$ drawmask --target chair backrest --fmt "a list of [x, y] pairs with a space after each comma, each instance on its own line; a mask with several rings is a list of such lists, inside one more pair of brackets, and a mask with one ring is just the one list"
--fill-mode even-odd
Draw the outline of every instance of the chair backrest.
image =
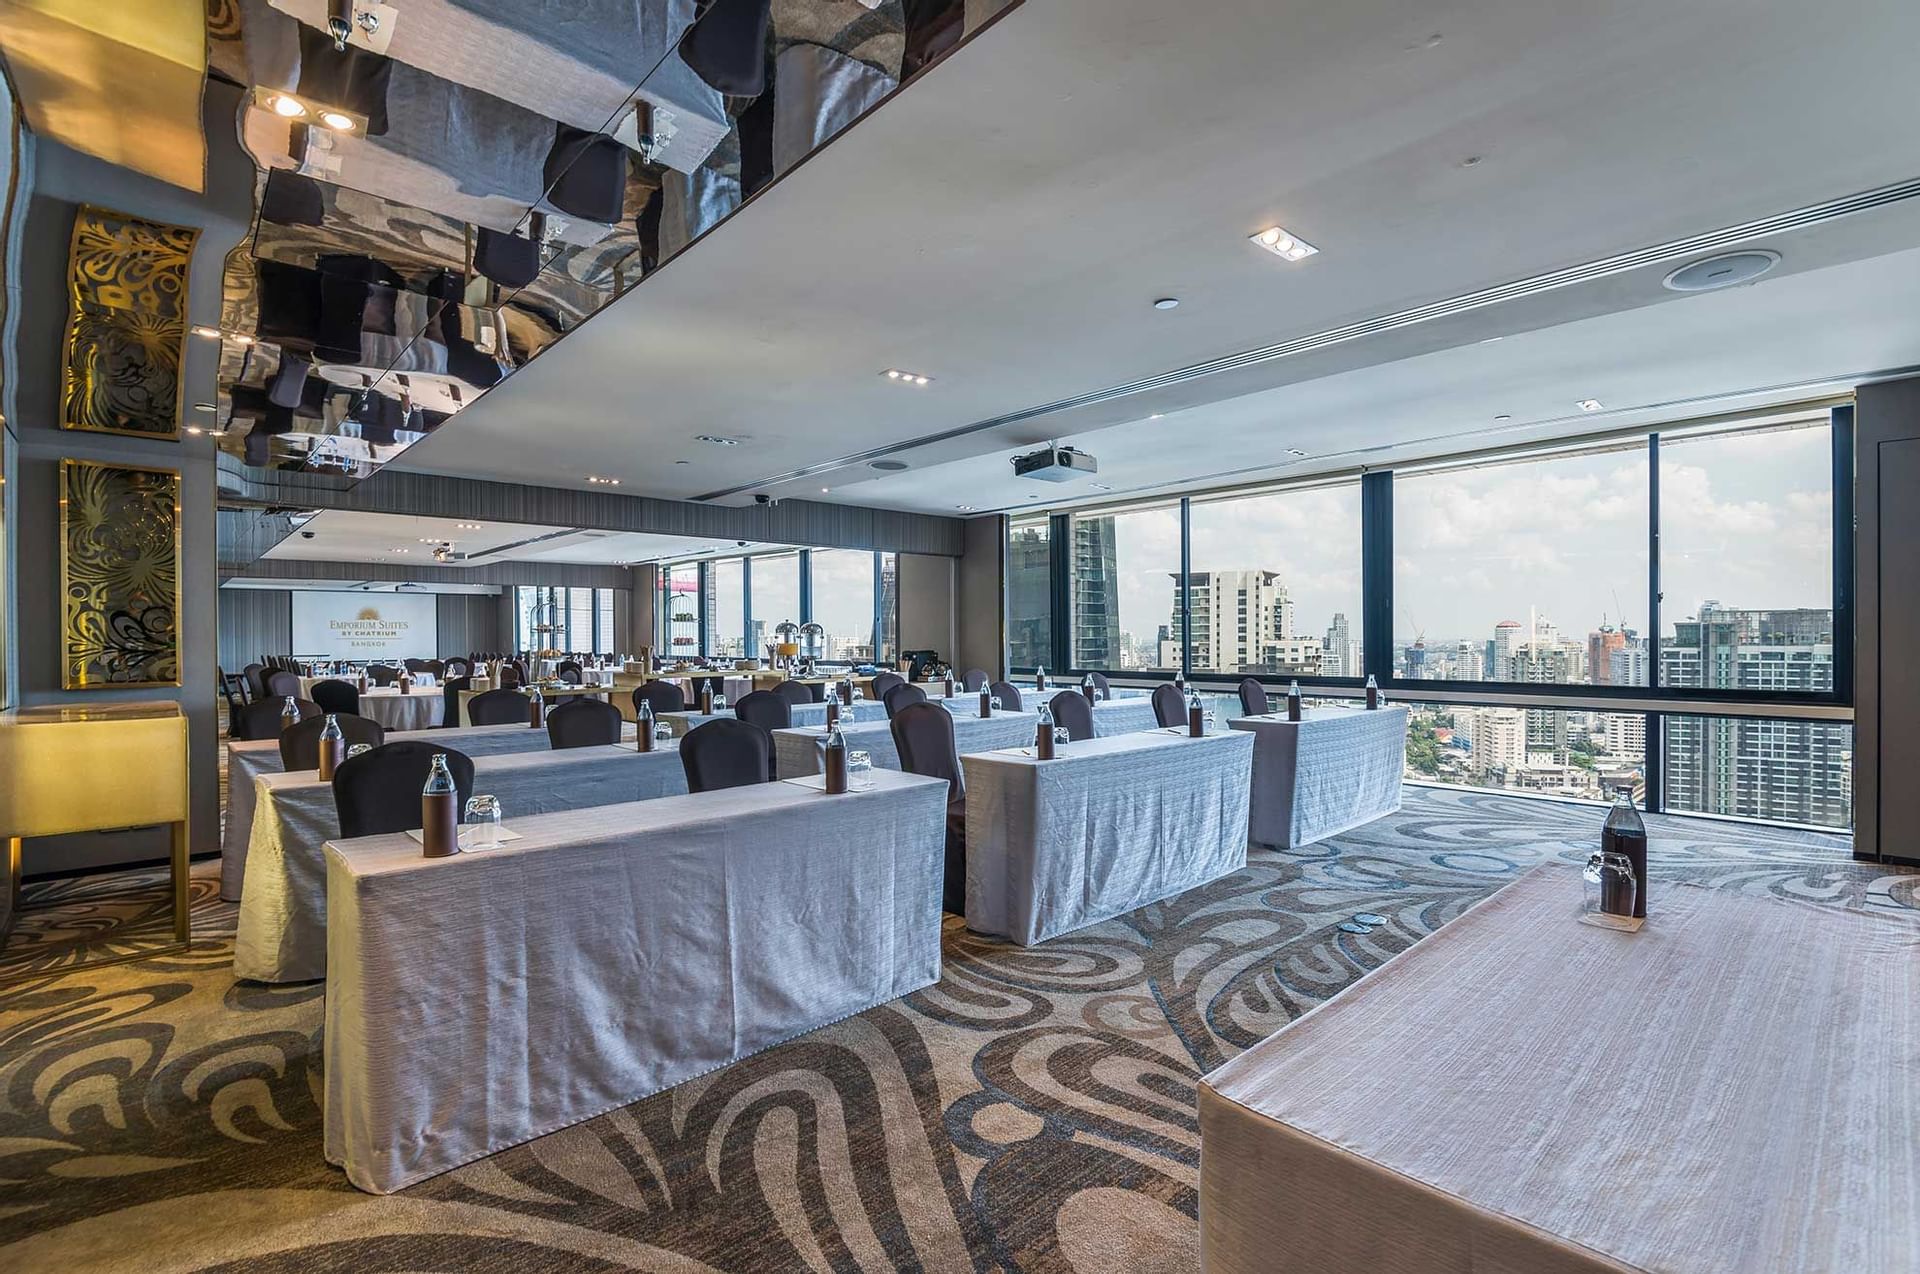
[[275, 670], [265, 674], [264, 681], [267, 697], [284, 699], [287, 695], [301, 696], [302, 691], [300, 679], [296, 674], [283, 670]]
[[911, 704], [927, 702], [928, 696], [917, 684], [902, 682], [887, 691], [883, 700], [884, 708], [889, 719], [895, 717], [901, 709]]
[[990, 684], [990, 679], [985, 670], [976, 667], [966, 670], [963, 680], [964, 687], [970, 692], [976, 693]]
[[1151, 701], [1157, 722], [1162, 727], [1178, 726], [1186, 723], [1186, 705], [1179, 689], [1170, 683], [1162, 683], [1152, 692]]
[[1000, 699], [1002, 708], [1009, 711], [1022, 711], [1022, 701], [1019, 689], [1007, 681], [997, 681], [992, 683], [989, 689], [991, 695]]
[[680, 712], [686, 710], [686, 697], [680, 686], [674, 682], [659, 680], [648, 680], [632, 692], [632, 700], [636, 711], [642, 701], [649, 703], [656, 719], [664, 712]]
[[870, 694], [875, 698], [884, 702], [888, 691], [898, 685], [907, 684], [906, 679], [891, 671], [881, 671], [874, 676], [871, 683]]
[[342, 838], [350, 838], [418, 829], [423, 826], [421, 795], [430, 774], [433, 755], [445, 754], [462, 810], [474, 788], [473, 760], [460, 752], [418, 739], [384, 744], [347, 761], [336, 770], [332, 781]]
[[905, 705], [891, 721], [890, 728], [903, 771], [921, 776], [946, 779], [950, 782], [949, 805], [964, 800], [965, 786], [956, 746], [953, 714], [944, 707], [924, 701]]
[[325, 712], [358, 714], [359, 693], [354, 685], [340, 679], [328, 679], [313, 683], [308, 692], [312, 700]]
[[767, 731], [791, 727], [791, 704], [783, 697], [770, 691], [761, 690], [751, 692], [741, 697], [734, 705], [734, 713], [738, 719], [750, 722]]
[[393, 684], [399, 676], [399, 671], [389, 666], [377, 664], [369, 664], [366, 669], [367, 676], [374, 686], [384, 687]]
[[442, 681], [443, 706], [442, 723], [443, 728], [456, 728], [460, 725], [459, 716], [459, 693], [471, 690], [471, 675], [450, 676]]
[[[287, 771], [316, 769], [318, 765], [320, 736], [325, 727], [327, 717], [323, 714], [303, 719], [297, 726], [280, 733], [279, 746], [283, 767]], [[363, 743], [378, 747], [385, 742], [385, 729], [377, 722], [354, 714], [336, 713], [348, 747]]]
[[1100, 699], [1105, 700], [1112, 697], [1110, 684], [1108, 679], [1102, 672], [1094, 671], [1090, 674], [1095, 684], [1096, 690]]
[[1047, 702], [1055, 723], [1068, 729], [1070, 739], [1075, 741], [1094, 738], [1094, 727], [1091, 706], [1080, 689], [1058, 691]]
[[441, 679], [445, 676], [446, 666], [443, 661], [436, 659], [426, 661], [423, 670], [437, 680]]
[[1243, 711], [1250, 716], [1264, 715], [1271, 709], [1264, 685], [1256, 678], [1246, 677], [1239, 684], [1238, 691]]
[[812, 688], [800, 682], [792, 680], [786, 680], [779, 683], [772, 692], [778, 695], [791, 705], [816, 702]]
[[472, 696], [467, 702], [467, 723], [477, 726], [513, 724], [527, 724], [530, 719], [530, 709], [528, 697], [517, 690], [503, 688]]
[[583, 678], [583, 669], [579, 663], [571, 659], [566, 659], [559, 662], [556, 667], [556, 675], [560, 680], [573, 684], [579, 684]]
[[264, 698], [266, 694], [264, 675], [266, 671], [265, 665], [261, 663], [251, 663], [244, 667], [241, 674], [244, 680], [249, 698], [256, 701]]
[[455, 656], [444, 660], [444, 670], [446, 677], [470, 677], [472, 673], [472, 661], [469, 657]]
[[403, 661], [404, 669], [410, 673], [417, 673], [429, 670], [427, 661], [416, 658], [408, 658]]
[[[243, 709], [238, 721], [239, 729], [235, 730], [235, 723], [230, 721], [229, 731], [232, 736], [247, 740], [269, 740], [278, 738], [281, 732], [281, 717], [284, 710], [284, 697], [277, 699], [264, 699], [248, 705]], [[308, 700], [296, 699], [296, 705], [302, 720], [321, 714], [318, 706]]]
[[698, 725], [680, 740], [679, 753], [690, 792], [697, 793], [767, 782], [771, 777], [770, 759], [771, 741], [766, 731], [753, 723], [735, 718], [719, 717]]
[[227, 707], [230, 732], [232, 726], [247, 703], [247, 694], [244, 677], [237, 674], [227, 674], [217, 666], [222, 691]]
[[551, 748], [558, 749], [619, 744], [622, 738], [623, 719], [618, 709], [608, 702], [594, 698], [580, 697], [557, 705], [547, 713], [546, 722]]

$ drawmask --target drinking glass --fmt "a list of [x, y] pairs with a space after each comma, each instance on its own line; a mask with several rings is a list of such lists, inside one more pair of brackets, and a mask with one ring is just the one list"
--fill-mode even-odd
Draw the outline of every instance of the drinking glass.
[[713, 697], [712, 706], [715, 714], [720, 714], [725, 712], [727, 708], [727, 700], [725, 695], [717, 692]]
[[1209, 710], [1203, 713], [1203, 732], [1209, 734], [1214, 733], [1216, 717], [1214, 712]]
[[371, 750], [373, 745], [365, 743], [356, 743], [349, 746], [346, 754], [349, 759], [367, 752]]
[[502, 808], [497, 798], [489, 794], [476, 794], [469, 798], [465, 807], [465, 822], [469, 829], [463, 841], [463, 849], [487, 849], [497, 847], [501, 842]]
[[990, 704], [993, 709], [998, 710], [1003, 708], [1002, 700], [1000, 696], [995, 695], [990, 697]]
[[1056, 746], [1071, 743], [1071, 737], [1069, 729], [1063, 726], [1055, 726], [1053, 730], [1053, 736]]
[[656, 743], [671, 742], [674, 736], [671, 726], [663, 722], [657, 722], [653, 728], [653, 736]]
[[848, 784], [850, 790], [869, 790], [873, 785], [873, 766], [870, 752], [865, 750], [852, 750], [847, 754]]

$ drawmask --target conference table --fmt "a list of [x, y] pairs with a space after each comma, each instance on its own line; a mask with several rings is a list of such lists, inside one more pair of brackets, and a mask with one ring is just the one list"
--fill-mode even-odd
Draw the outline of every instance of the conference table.
[[1912, 1080], [1920, 1043], [1920, 928], [1911, 917], [1657, 881], [1645, 929], [1629, 934], [1578, 923], [1582, 881], [1574, 865], [1540, 866], [1206, 1077], [1199, 1089], [1201, 1268], [1213, 1274], [1467, 1270], [1515, 1274], [1798, 1274], [1802, 1271], [1920, 1270], [1920, 1233], [1910, 1221], [1920, 1190], [1920, 1097]]
[[[305, 981], [325, 976], [327, 964], [325, 842], [341, 831], [332, 786], [312, 771], [261, 774], [255, 779], [254, 810], [235, 941], [235, 976], [266, 982]], [[609, 745], [474, 757], [473, 793], [497, 796], [508, 826], [523, 816], [653, 799], [687, 792], [684, 770], [674, 743], [646, 753], [631, 745]]]
[[[697, 726], [716, 719], [736, 717], [733, 708], [729, 707], [726, 711], [707, 714], [695, 712], [669, 712], [659, 714], [658, 719], [668, 725], [676, 737], [682, 737]], [[843, 725], [888, 721], [884, 705], [876, 701], [862, 699], [850, 706], [842, 705], [841, 718]], [[822, 702], [789, 705], [790, 724], [796, 727], [824, 727], [827, 705]]]
[[[560, 684], [556, 685], [542, 685], [538, 687], [550, 708], [564, 700], [578, 698], [593, 698], [611, 702], [614, 691], [604, 686]], [[460, 726], [465, 727], [471, 724], [468, 712], [468, 704], [473, 697], [482, 691], [462, 690], [457, 692], [458, 718]], [[524, 696], [531, 687], [518, 688]]]
[[429, 860], [406, 834], [333, 841], [325, 847], [328, 947], [324, 1039], [324, 1153], [359, 1189], [382, 1194], [610, 1110], [932, 984], [939, 979], [946, 782], [883, 771], [868, 790], [827, 797], [817, 779], [769, 783], [507, 821], [522, 838], [498, 848]]
[[960, 758], [966, 782], [967, 871], [965, 916], [968, 929], [1031, 946], [1205, 884], [1244, 866], [1253, 737], [1232, 730], [1190, 738], [1182, 726], [1058, 744], [1054, 759], [1038, 760], [1031, 746], [967, 753]]
[[1374, 710], [1342, 707], [1305, 708], [1300, 722], [1289, 722], [1283, 713], [1229, 719], [1232, 730], [1250, 733], [1255, 738], [1249, 835], [1255, 845], [1284, 848], [1307, 845], [1400, 810], [1409, 708], [1395, 704]]
[[[955, 746], [960, 754], [1033, 742], [1038, 720], [1036, 713], [995, 711], [990, 718], [956, 716], [954, 720]], [[776, 776], [783, 779], [820, 773], [821, 747], [827, 732], [823, 726], [773, 730]], [[891, 732], [892, 722], [885, 719], [842, 725], [841, 733], [849, 751], [866, 751], [875, 769], [898, 770], [901, 765]]]
[[[283, 772], [278, 739], [268, 740], [232, 740], [227, 743], [227, 795], [223, 827], [220, 896], [224, 901], [241, 901], [247, 848], [254, 817], [255, 779], [262, 774]], [[519, 724], [387, 733], [385, 742], [416, 740], [442, 745], [473, 758], [524, 752], [543, 752], [551, 749], [548, 731]], [[637, 742], [632, 725], [627, 725], [622, 736], [631, 745]]]
[[[1158, 721], [1149, 698], [1117, 695], [1090, 703], [1096, 738], [1157, 729]], [[979, 693], [959, 693], [950, 698], [930, 696], [930, 701], [948, 708], [957, 717], [978, 716]], [[1065, 691], [1057, 689], [1041, 692], [1024, 687], [1021, 691], [1023, 710], [1037, 713], [1038, 705]], [[1082, 694], [1075, 687], [1071, 693]]]

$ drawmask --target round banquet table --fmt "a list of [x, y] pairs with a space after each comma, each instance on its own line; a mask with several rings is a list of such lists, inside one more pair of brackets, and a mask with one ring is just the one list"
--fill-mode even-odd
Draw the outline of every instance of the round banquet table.
[[388, 731], [409, 731], [436, 728], [443, 722], [445, 696], [441, 687], [418, 689], [404, 696], [394, 687], [370, 689], [361, 693], [359, 701], [360, 715], [379, 723]]

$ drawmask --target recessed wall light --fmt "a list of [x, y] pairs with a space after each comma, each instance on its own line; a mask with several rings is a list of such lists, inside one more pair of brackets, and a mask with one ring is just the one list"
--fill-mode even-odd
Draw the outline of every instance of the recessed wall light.
[[1603, 406], [1600, 400], [1590, 398], [1579, 400], [1577, 405], [1582, 412], [1593, 412], [1601, 410]]
[[706, 434], [694, 435], [694, 440], [711, 445], [724, 446], [730, 447], [739, 445], [740, 439], [730, 437]]
[[1180, 306], [1180, 299], [1173, 297], [1162, 297], [1153, 301], [1153, 308], [1162, 311], [1172, 310]]
[[1318, 253], [1317, 248], [1280, 226], [1271, 226], [1249, 237], [1254, 244], [1284, 259], [1297, 261]]
[[881, 373], [887, 379], [901, 383], [924, 387], [930, 383], [932, 378], [922, 374], [904, 370], [890, 368]]
[[193, 404], [193, 410], [213, 412], [217, 410], [215, 404], [208, 402], [197, 402]]

